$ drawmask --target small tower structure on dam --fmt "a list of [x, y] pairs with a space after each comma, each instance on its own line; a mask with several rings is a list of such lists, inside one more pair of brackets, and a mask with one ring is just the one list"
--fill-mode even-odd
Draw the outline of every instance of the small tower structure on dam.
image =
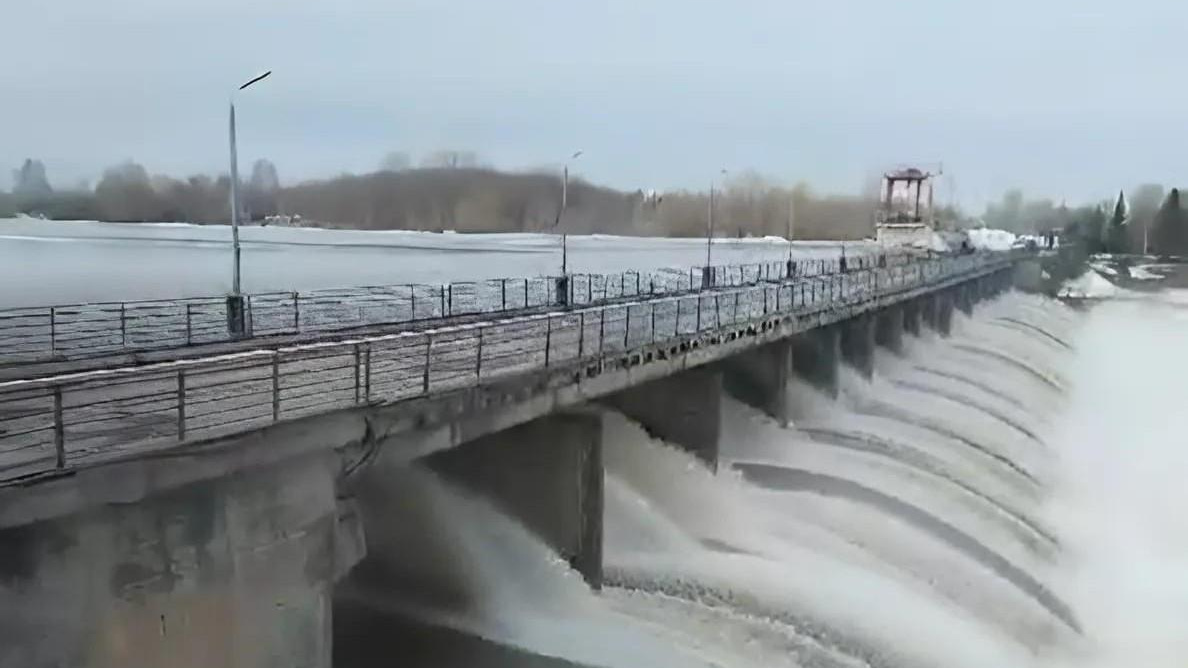
[[887, 172], [883, 176], [880, 191], [880, 198], [875, 217], [877, 238], [880, 244], [887, 245], [930, 246], [936, 229], [933, 202], [934, 186], [932, 173], [913, 167], [906, 167]]

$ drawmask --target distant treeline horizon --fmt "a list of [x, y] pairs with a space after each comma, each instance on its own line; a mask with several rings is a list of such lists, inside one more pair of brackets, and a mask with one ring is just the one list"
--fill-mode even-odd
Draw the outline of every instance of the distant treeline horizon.
[[[662, 192], [624, 191], [570, 178], [565, 212], [561, 212], [562, 175], [554, 171], [513, 172], [484, 166], [472, 151], [438, 151], [414, 168], [405, 153], [387, 155], [374, 173], [349, 175], [282, 186], [274, 163], [257, 159], [241, 186], [241, 208], [246, 221], [281, 216], [302, 224], [356, 229], [476, 232], [553, 232], [692, 237], [705, 237], [710, 209], [709, 193], [684, 190]], [[54, 189], [40, 160], [28, 159], [13, 173], [13, 192], [0, 194], [0, 217], [23, 213], [47, 218], [131, 222], [228, 223], [230, 216], [230, 178], [226, 175], [195, 175], [182, 179], [149, 173], [145, 167], [130, 161], [108, 168], [93, 188]], [[1149, 184], [1119, 194], [1119, 200], [1071, 207], [1048, 199], [1027, 200], [1021, 190], [1010, 190], [980, 216], [971, 216], [955, 207], [937, 207], [937, 218], [942, 228], [991, 227], [1028, 235], [1056, 230], [1084, 242], [1092, 251], [1188, 254], [1188, 216], [1183, 212], [1178, 189]], [[750, 170], [727, 176], [714, 196], [715, 236], [787, 236], [790, 225], [797, 239], [861, 239], [873, 236], [878, 195], [876, 183], [859, 194], [821, 194], [805, 183], [785, 184]]]

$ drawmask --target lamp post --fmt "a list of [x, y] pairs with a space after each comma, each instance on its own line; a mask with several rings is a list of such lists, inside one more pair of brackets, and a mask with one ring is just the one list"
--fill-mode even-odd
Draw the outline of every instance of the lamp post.
[[272, 71], [266, 71], [241, 85], [232, 93], [229, 108], [230, 190], [231, 221], [233, 252], [233, 266], [232, 289], [227, 301], [228, 330], [234, 336], [242, 336], [247, 334], [244, 299], [241, 293], [241, 250], [239, 236], [239, 218], [240, 214], [235, 107], [235, 93], [243, 90], [269, 76]]
[[[567, 209], [568, 195], [569, 162], [575, 161], [583, 155], [583, 151], [579, 150], [574, 152], [568, 160], [563, 164], [563, 170], [561, 204], [555, 224], [555, 227], [559, 227], [561, 222], [562, 217]], [[561, 239], [562, 251], [562, 258], [561, 273], [563, 276], [567, 274], [567, 233], [562, 231]]]
[[[567, 250], [567, 233], [561, 229], [561, 273], [556, 282], [556, 293], [559, 306], [569, 306], [569, 288]], [[583, 155], [583, 150], [577, 150], [563, 163], [561, 202], [553, 228], [559, 228], [568, 205], [568, 189], [569, 167], [570, 162], [575, 161]]]
[[[712, 286], [713, 282], [712, 255], [712, 251], [714, 228], [715, 199], [715, 182], [711, 180], [709, 192], [709, 197], [707, 219], [706, 263], [703, 269], [703, 287], [707, 287]], [[729, 173], [724, 167], [719, 173], [724, 176]]]
[[794, 273], [793, 248], [794, 225], [795, 209], [795, 193], [789, 194], [789, 209], [787, 223], [787, 231], [788, 253], [786, 269], [787, 278], [792, 278]]

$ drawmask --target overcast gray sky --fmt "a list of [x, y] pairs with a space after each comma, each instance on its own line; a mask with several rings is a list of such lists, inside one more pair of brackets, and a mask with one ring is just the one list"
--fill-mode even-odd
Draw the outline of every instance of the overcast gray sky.
[[1171, 0], [994, 0], [833, 0], [813, 2], [794, 0], [604, 0], [577, 4], [560, 0], [295, 0], [190, 2], [178, 0], [9, 0], [4, 8], [6, 65], [0, 71], [0, 164], [14, 167], [26, 157], [42, 157], [56, 186], [96, 178], [104, 166], [131, 157], [153, 171], [177, 175], [225, 170], [226, 105], [230, 89], [264, 68], [275, 75], [239, 98], [241, 161], [272, 158], [285, 182], [374, 169], [386, 151], [406, 150], [415, 158], [437, 148], [471, 149], [499, 167], [528, 167], [556, 162], [576, 149], [585, 150], [578, 171], [591, 180], [625, 188], [701, 188], [721, 168], [752, 168], [786, 181], [806, 180], [821, 189], [855, 191], [871, 175], [897, 163], [944, 163], [958, 199], [975, 206], [1015, 185], [1032, 194], [1079, 201], [1143, 182], [1188, 183], [1183, 43], [1188, 4]]

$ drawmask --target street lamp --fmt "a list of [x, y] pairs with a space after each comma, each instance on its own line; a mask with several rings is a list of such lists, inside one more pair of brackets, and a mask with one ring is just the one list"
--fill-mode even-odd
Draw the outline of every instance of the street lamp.
[[[570, 158], [563, 164], [563, 172], [561, 204], [554, 227], [559, 227], [561, 222], [562, 217], [567, 208], [567, 199], [569, 168], [569, 163], [575, 161], [583, 155], [583, 150], [578, 150], [572, 154]], [[562, 256], [561, 273], [564, 277], [567, 273], [567, 234], [563, 230], [561, 236]]]
[[[555, 291], [557, 303], [566, 308], [569, 304], [569, 286], [567, 252], [567, 233], [561, 230], [561, 274], [556, 280]], [[569, 163], [576, 160], [583, 154], [583, 150], [577, 150], [563, 163], [561, 202], [554, 225], [554, 229], [558, 229], [568, 205], [568, 187]]]
[[[715, 183], [711, 179], [709, 194], [707, 225], [706, 263], [703, 269], [703, 285], [707, 285], [712, 284], [713, 280], [712, 257], [712, 246], [714, 230], [715, 196]], [[727, 169], [720, 169], [720, 173], [723, 177], [728, 174]]]
[[793, 274], [794, 263], [793, 258], [793, 243], [794, 229], [795, 207], [795, 191], [789, 195], [789, 209], [787, 223], [787, 234], [786, 238], [788, 243], [788, 255], [786, 269], [787, 277], [791, 278]]
[[233, 251], [233, 267], [232, 290], [227, 300], [228, 318], [228, 327], [231, 334], [237, 336], [245, 334], [245, 306], [241, 291], [241, 252], [239, 236], [239, 222], [240, 210], [236, 136], [235, 93], [243, 90], [269, 76], [272, 71], [266, 71], [243, 84], [232, 92], [229, 108], [230, 185], [230, 198]]

